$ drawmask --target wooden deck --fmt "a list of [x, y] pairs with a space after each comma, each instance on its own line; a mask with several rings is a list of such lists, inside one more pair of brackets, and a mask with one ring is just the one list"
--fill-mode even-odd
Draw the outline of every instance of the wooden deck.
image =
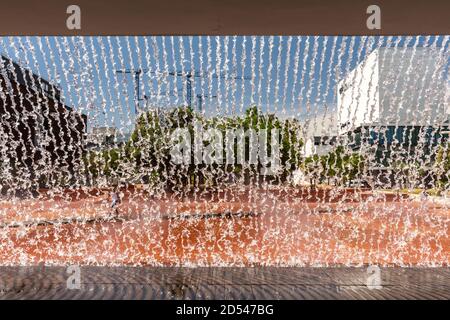
[[67, 275], [65, 267], [0, 267], [0, 299], [227, 299], [373, 299], [450, 299], [450, 268], [381, 268], [382, 289], [368, 289], [367, 284], [367, 269], [342, 267], [330, 268], [282, 268], [272, 267], [250, 268], [195, 268], [113, 267], [80, 267], [81, 275], [81, 289], [67, 289]]

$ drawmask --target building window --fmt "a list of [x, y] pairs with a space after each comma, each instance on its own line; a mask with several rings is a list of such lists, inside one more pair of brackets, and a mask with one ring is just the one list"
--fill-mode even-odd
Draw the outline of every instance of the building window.
[[376, 144], [378, 140], [378, 136], [379, 136], [377, 132], [375, 130], [371, 130], [369, 136], [369, 144], [372, 144], [370, 145]]
[[395, 138], [396, 142], [401, 143], [403, 143], [405, 139], [404, 140], [405, 128], [403, 127], [395, 127]]

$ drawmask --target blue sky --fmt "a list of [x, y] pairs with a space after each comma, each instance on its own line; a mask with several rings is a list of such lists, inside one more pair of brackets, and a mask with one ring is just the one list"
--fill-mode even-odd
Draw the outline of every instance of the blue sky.
[[[197, 71], [204, 75], [193, 80], [193, 107], [197, 106], [196, 94], [204, 95], [203, 108], [207, 115], [228, 114], [239, 114], [252, 105], [259, 105], [263, 111], [289, 116], [304, 117], [334, 108], [336, 103], [336, 82], [365, 58], [368, 53], [381, 46], [431, 46], [448, 53], [449, 39], [443, 36], [381, 37], [263, 36], [195, 37], [110, 37], [2, 37], [0, 41], [0, 52], [61, 87], [66, 104], [88, 115], [89, 126], [115, 126], [124, 131], [132, 130], [135, 119], [135, 82], [132, 75], [119, 75], [114, 71], [126, 69], [146, 69], [150, 71], [141, 76], [141, 99], [145, 93], [148, 98], [148, 104], [165, 108], [186, 104], [186, 78], [167, 75], [172, 71]], [[248, 76], [252, 80], [232, 80], [237, 76]], [[220, 74], [228, 79], [218, 79], [211, 76]], [[140, 102], [141, 110], [146, 105]]]

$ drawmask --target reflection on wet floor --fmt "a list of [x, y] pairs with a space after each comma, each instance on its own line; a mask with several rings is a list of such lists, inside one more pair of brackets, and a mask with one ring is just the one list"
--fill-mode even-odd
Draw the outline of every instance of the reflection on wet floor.
[[367, 268], [336, 267], [332, 268], [280, 268], [272, 267], [250, 268], [177, 268], [163, 267], [159, 268], [133, 267], [80, 267], [81, 286], [77, 289], [69, 289], [67, 285], [68, 274], [66, 267], [0, 267], [0, 299], [231, 299], [404, 299], [450, 299], [450, 268], [380, 268], [380, 288], [369, 287]]

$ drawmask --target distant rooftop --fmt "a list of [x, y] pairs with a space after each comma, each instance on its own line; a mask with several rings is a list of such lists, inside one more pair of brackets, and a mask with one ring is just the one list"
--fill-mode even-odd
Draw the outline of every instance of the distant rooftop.
[[29, 88], [40, 91], [45, 95], [51, 98], [55, 98], [60, 101], [61, 97], [61, 91], [59, 87], [55, 84], [50, 83], [49, 81], [34, 73], [29, 69], [21, 66], [8, 57], [1, 55], [0, 58], [0, 73], [8, 78], [12, 82], [16, 82]]
[[326, 113], [315, 115], [312, 117], [305, 119], [303, 123], [303, 134], [306, 139], [319, 136], [334, 136], [338, 135], [337, 122], [337, 114], [336, 110], [328, 110]]

